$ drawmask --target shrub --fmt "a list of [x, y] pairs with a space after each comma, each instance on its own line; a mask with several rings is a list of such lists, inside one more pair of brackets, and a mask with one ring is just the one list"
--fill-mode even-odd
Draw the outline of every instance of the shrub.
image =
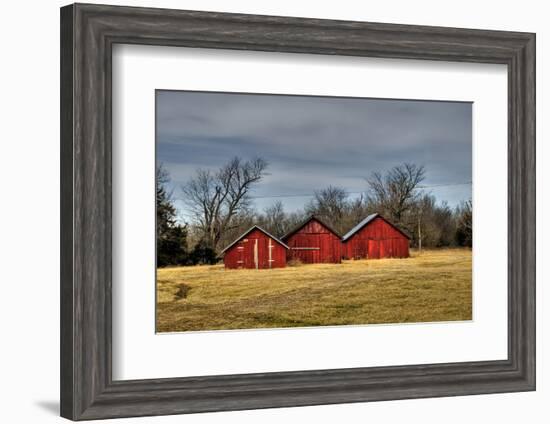
[[181, 282], [178, 286], [178, 290], [176, 291], [174, 300], [179, 300], [187, 298], [187, 296], [191, 288], [186, 284]]
[[287, 264], [290, 267], [295, 267], [302, 266], [303, 264], [303, 262], [299, 259], [295, 258], [288, 261]]
[[217, 263], [218, 259], [215, 251], [211, 247], [206, 246], [202, 243], [198, 243], [193, 250], [190, 255], [190, 260], [193, 265], [212, 265]]

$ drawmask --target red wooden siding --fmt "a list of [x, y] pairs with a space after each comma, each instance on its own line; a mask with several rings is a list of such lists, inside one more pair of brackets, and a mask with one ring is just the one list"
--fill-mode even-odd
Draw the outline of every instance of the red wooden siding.
[[278, 268], [286, 266], [286, 248], [278, 241], [256, 228], [243, 236], [235, 243], [226, 250], [224, 256], [224, 263], [226, 268], [233, 269], [241, 268], [262, 269]]
[[389, 258], [404, 258], [409, 257], [409, 239], [401, 232], [381, 217], [379, 216], [371, 221], [347, 240], [343, 244], [343, 256], [347, 259], [362, 259], [366, 258], [370, 259]]
[[342, 254], [341, 249], [341, 241], [340, 236], [336, 234], [324, 224], [315, 218], [311, 218], [300, 227], [282, 239], [289, 247], [287, 254], [287, 260], [298, 260], [304, 263], [340, 263]]

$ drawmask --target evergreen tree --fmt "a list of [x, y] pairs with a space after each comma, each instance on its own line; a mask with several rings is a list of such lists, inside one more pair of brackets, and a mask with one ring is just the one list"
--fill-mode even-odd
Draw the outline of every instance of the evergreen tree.
[[187, 252], [187, 226], [178, 224], [176, 210], [172, 202], [171, 193], [168, 192], [166, 187], [170, 179], [168, 173], [161, 164], [156, 169], [156, 219], [157, 241], [157, 266], [161, 267], [169, 265], [183, 265], [187, 264], [189, 260], [189, 256]]
[[193, 249], [190, 255], [190, 260], [193, 265], [212, 265], [217, 263], [218, 259], [215, 251], [210, 247], [209, 247], [205, 241], [200, 241]]

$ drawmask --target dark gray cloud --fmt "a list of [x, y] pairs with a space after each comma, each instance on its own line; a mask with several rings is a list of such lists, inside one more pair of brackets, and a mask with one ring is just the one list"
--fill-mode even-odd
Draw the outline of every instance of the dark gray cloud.
[[[365, 178], [375, 171], [383, 171], [403, 162], [411, 162], [424, 165], [428, 171], [425, 185], [437, 186], [429, 189], [441, 201], [448, 201], [452, 206], [471, 197], [471, 185], [440, 186], [472, 181], [472, 110], [471, 103], [300, 96], [263, 95], [172, 91], [157, 91], [157, 160], [165, 165], [172, 177], [172, 183], [176, 197], [180, 186], [192, 176], [197, 168], [217, 169], [233, 156], [248, 158], [260, 155], [269, 162], [269, 174], [255, 189], [257, 207], [261, 209], [279, 198], [270, 196], [308, 194], [329, 184], [342, 186], [352, 192], [366, 190]], [[300, 208], [308, 201], [307, 197], [281, 198], [289, 210]]]

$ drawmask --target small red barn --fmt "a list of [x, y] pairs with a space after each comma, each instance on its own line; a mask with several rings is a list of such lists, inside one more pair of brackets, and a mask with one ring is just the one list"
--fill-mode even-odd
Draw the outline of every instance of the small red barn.
[[221, 252], [224, 256], [224, 262], [225, 268], [232, 269], [242, 268], [259, 269], [265, 269], [286, 267], [286, 254], [288, 246], [280, 240], [258, 226], [255, 225], [245, 232]]
[[343, 249], [343, 256], [347, 259], [358, 259], [401, 258], [409, 257], [409, 243], [410, 237], [405, 233], [390, 222], [380, 215], [375, 213], [367, 217], [359, 223], [342, 237]]
[[329, 226], [318, 218], [314, 216], [310, 217], [284, 236], [282, 239], [289, 247], [287, 254], [287, 259], [292, 259], [299, 260], [304, 263], [341, 263], [341, 236]]

